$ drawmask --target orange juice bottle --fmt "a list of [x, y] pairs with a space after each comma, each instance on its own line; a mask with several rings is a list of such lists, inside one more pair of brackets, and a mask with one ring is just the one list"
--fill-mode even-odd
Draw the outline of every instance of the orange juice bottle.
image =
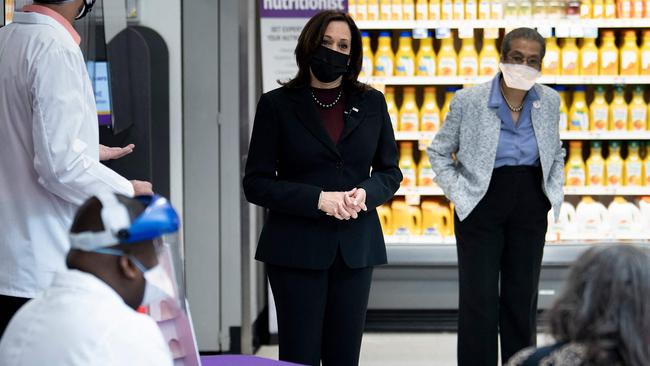
[[464, 20], [465, 18], [465, 0], [453, 0], [453, 13], [452, 15], [454, 20]]
[[624, 176], [624, 162], [621, 156], [621, 145], [620, 141], [609, 141], [609, 154], [606, 160], [606, 174], [607, 178], [606, 183], [607, 186], [621, 186], [623, 182]]
[[614, 91], [614, 96], [610, 105], [610, 125], [609, 129], [612, 131], [628, 131], [629, 108], [624, 95], [624, 89], [622, 85], [616, 85]]
[[599, 141], [591, 141], [590, 157], [586, 160], [587, 185], [592, 186], [604, 186], [606, 178], [605, 171], [605, 161], [602, 154], [602, 143]]
[[483, 45], [481, 51], [479, 55], [479, 76], [494, 76], [497, 72], [500, 59], [499, 53], [496, 47], [495, 39], [483, 38]]
[[394, 20], [403, 20], [403, 0], [392, 0], [392, 12], [391, 19]]
[[419, 128], [419, 112], [418, 107], [416, 102], [415, 87], [405, 87], [403, 90], [403, 99], [401, 107], [399, 113], [399, 131], [417, 131]]
[[436, 186], [434, 179], [436, 175], [432, 168], [428, 157], [426, 153], [420, 152], [420, 161], [418, 167], [417, 186], [422, 187], [432, 187]]
[[644, 13], [645, 1], [643, 0], [633, 0], [632, 9], [632, 17], [637, 18], [642, 18], [644, 17]]
[[582, 155], [582, 141], [570, 141], [569, 157], [565, 167], [565, 173], [566, 177], [565, 181], [567, 186], [584, 186], [586, 182], [585, 164]]
[[594, 38], [584, 38], [580, 54], [581, 52], [580, 73], [581, 75], [590, 76], [594, 76], [598, 75], [598, 64], [599, 51]]
[[368, 19], [367, 4], [367, 0], [357, 0], [356, 19], [354, 20], [359, 20], [363, 21]]
[[478, 3], [478, 19], [482, 20], [491, 18], [491, 15], [490, 0], [479, 0]]
[[490, 7], [491, 15], [490, 19], [499, 20], [503, 19], [504, 16], [503, 5], [501, 0], [491, 0]]
[[386, 204], [378, 206], [376, 209], [379, 218], [383, 234], [386, 235], [392, 235], [392, 211], [390, 207]]
[[585, 19], [591, 19], [593, 16], [593, 5], [592, 0], [583, 0], [581, 1], [580, 10], [580, 18]]
[[422, 213], [422, 219], [423, 235], [444, 236], [449, 236], [453, 235], [453, 230], [452, 226], [453, 218], [451, 211], [448, 205], [436, 202], [435, 200], [428, 199], [423, 201], [421, 205]]
[[442, 19], [441, 8], [441, 0], [429, 0], [429, 19], [432, 20], [440, 20]]
[[400, 147], [400, 159], [398, 164], [403, 176], [403, 179], [401, 183], [401, 187], [414, 187], [417, 181], [417, 177], [416, 166], [413, 157], [413, 142], [403, 142], [403, 141], [399, 143]]
[[429, 18], [429, 4], [427, 0], [417, 0], [416, 5], [416, 20], [428, 20]]
[[645, 141], [645, 154], [643, 168], [643, 177], [644, 175], [643, 184], [646, 185], [650, 185], [650, 141]]
[[[642, 45], [640, 49], [641, 69], [640, 71], [641, 75], [650, 75], [650, 28], [643, 31]], [[648, 13], [648, 17], [650, 17], [650, 0], [647, 4], [646, 12]]]
[[443, 20], [452, 20], [454, 15], [454, 0], [440, 0], [441, 10], [441, 15], [440, 19]]
[[573, 102], [569, 111], [569, 131], [587, 131], [590, 125], [589, 122], [589, 117], [588, 108], [586, 102], [586, 94], [585, 96], [586, 88], [583, 86], [577, 86], [573, 94]]
[[368, 32], [364, 31], [365, 32], [361, 32], [362, 38], [362, 52], [363, 56], [362, 61], [362, 68], [359, 77], [367, 77], [372, 76], [374, 67], [373, 64], [373, 55], [371, 47], [371, 41], [370, 36]]
[[620, 75], [639, 75], [640, 71], [639, 49], [637, 43], [636, 34], [634, 30], [625, 30], [624, 42], [620, 50]]
[[357, 0], [348, 0], [348, 12], [351, 17], [354, 18], [355, 21], [359, 20], [359, 19], [357, 15]]
[[624, 186], [639, 186], [643, 185], [643, 162], [640, 156], [640, 143], [637, 141], [630, 141], [627, 145], [627, 157], [624, 164]]
[[603, 39], [602, 43], [600, 47], [600, 54], [599, 61], [600, 59], [599, 74], [604, 75], [614, 76], [618, 74], [618, 64], [619, 54], [618, 49], [615, 43], [615, 38], [614, 31], [603, 31]]
[[441, 46], [437, 56], [438, 57], [437, 61], [438, 73], [437, 71], [438, 76], [454, 76], [458, 75], [457, 55], [454, 46], [454, 40], [451, 34], [448, 38], [442, 39]]
[[413, 0], [403, 0], [403, 15], [402, 19], [404, 20], [411, 21], [415, 20], [415, 4]]
[[617, 17], [617, 8], [615, 0], [605, 0], [604, 3], [604, 18], [607, 19], [613, 19]]
[[378, 46], [375, 54], [374, 65], [374, 76], [392, 76], [394, 69], [394, 56], [391, 44], [391, 37], [389, 32], [383, 31], [379, 33]]
[[468, 20], [474, 20], [478, 19], [478, 5], [476, 1], [477, 0], [466, 0], [465, 3], [465, 19]]
[[398, 131], [399, 112], [395, 100], [395, 91], [394, 87], [385, 87], [385, 98], [390, 119], [394, 131]]
[[646, 131], [648, 128], [648, 106], [645, 102], [644, 97], [644, 89], [642, 85], [637, 85], [634, 90], [632, 99], [629, 104], [630, 123], [629, 130], [638, 132], [642, 131]]
[[594, 98], [592, 102], [589, 107], [590, 115], [590, 131], [606, 131], [609, 126], [609, 105], [605, 98], [605, 88], [602, 86], [598, 86], [594, 93]]
[[438, 130], [440, 126], [440, 111], [437, 104], [436, 97], [436, 92], [434, 87], [424, 87], [424, 93], [423, 104], [421, 110], [420, 131], [425, 131], [434, 132]]
[[392, 227], [391, 232], [395, 235], [421, 235], [421, 227], [422, 221], [420, 208], [415, 206], [407, 205], [403, 199], [395, 199], [391, 204]]
[[392, 0], [379, 0], [380, 21], [381, 20], [391, 20], [392, 18]]
[[376, 21], [380, 19], [379, 2], [379, 0], [367, 0], [367, 19], [370, 21]]
[[412, 44], [411, 32], [405, 31], [400, 34], [398, 51], [396, 55], [395, 66], [395, 76], [415, 76], [415, 55], [413, 51]]
[[562, 75], [578, 75], [579, 71], [580, 51], [576, 44], [576, 38], [564, 38], [564, 44], [562, 48], [561, 53], [562, 67], [560, 71]]
[[427, 38], [420, 39], [420, 43], [418, 51], [416, 57], [416, 68], [417, 66], [416, 75], [419, 76], [436, 76], [436, 58], [433, 47], [433, 34], [429, 30]]
[[617, 12], [618, 18], [631, 18], [632, 16], [632, 1], [630, 0], [618, 0], [617, 3]]
[[554, 87], [558, 93], [560, 97], [560, 108], [559, 131], [568, 131], [568, 122], [569, 110], [566, 103], [566, 87], [559, 85]]
[[458, 56], [459, 74], [461, 76], [478, 76], [478, 55], [474, 43], [474, 38], [466, 38], [462, 40], [461, 49]]
[[561, 51], [559, 47], [555, 38], [548, 38], [546, 41], [546, 53], [543, 59], [542, 74], [549, 76], [560, 75], [561, 55]]
[[600, 19], [604, 18], [604, 0], [594, 0], [592, 7], [592, 18], [595, 19]]
[[441, 122], [441, 126], [444, 121], [450, 109], [451, 100], [452, 100], [455, 93], [460, 88], [456, 87], [447, 87], [447, 89], [445, 95], [445, 100], [442, 107], [440, 111]]

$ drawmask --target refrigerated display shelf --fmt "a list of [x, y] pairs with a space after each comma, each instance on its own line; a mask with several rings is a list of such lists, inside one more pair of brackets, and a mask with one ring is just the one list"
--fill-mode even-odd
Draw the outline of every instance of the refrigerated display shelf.
[[[434, 76], [430, 77], [426, 76], [400, 76], [378, 77], [361, 78], [361, 81], [371, 85], [472, 85], [487, 82], [491, 80], [493, 76]], [[642, 75], [638, 76], [543, 76], [537, 81], [541, 84], [574, 85], [609, 85], [624, 84], [641, 85], [650, 84], [650, 75]]]
[[[600, 132], [594, 131], [568, 131], [559, 133], [562, 140], [650, 140], [650, 131], [604, 131]], [[408, 131], [395, 131], [395, 139], [398, 141], [430, 141], [434, 139], [436, 132]]]
[[[580, 187], [564, 187], [564, 191], [565, 195], [579, 195], [602, 196], [650, 196], [650, 186], [633, 187], [631, 186], [614, 187], [602, 186], [584, 186]], [[443, 196], [444, 194], [440, 187], [402, 187], [396, 192], [395, 196]]]
[[596, 28], [650, 28], [650, 24], [647, 19], [641, 18], [631, 18], [629, 19], [579, 19], [575, 20], [567, 19], [543, 19], [499, 20], [435, 20], [397, 21], [357, 21], [356, 23], [359, 28], [364, 30], [431, 29], [437, 29], [441, 28], [450, 29], [458, 29], [467, 28], [472, 29], [495, 28], [513, 29], [520, 27], [543, 28], [562, 28], [567, 29], [572, 34], [580, 34], [580, 30]]
[[[641, 243], [650, 243], [650, 233], [646, 232], [610, 232], [606, 233], [561, 233], [560, 240], [552, 239], [553, 233], [547, 234], [547, 245], [572, 245], [589, 243], [589, 245], [607, 243], [628, 243], [632, 242]], [[384, 237], [387, 245], [398, 246], [436, 246], [455, 245], [456, 241], [454, 236], [445, 237], [429, 235], [387, 235]]]

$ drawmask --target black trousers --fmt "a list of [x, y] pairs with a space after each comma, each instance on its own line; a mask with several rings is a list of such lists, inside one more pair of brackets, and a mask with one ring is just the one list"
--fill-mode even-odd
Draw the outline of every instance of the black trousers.
[[275, 300], [278, 322], [279, 360], [314, 366], [319, 366], [322, 359], [322, 366], [357, 366], [358, 362], [372, 276], [372, 267], [357, 269], [348, 268], [339, 252], [331, 268], [324, 270], [309, 270], [267, 265], [268, 276]]
[[4, 332], [10, 321], [14, 315], [24, 304], [30, 300], [29, 298], [12, 297], [10, 296], [0, 295], [0, 340]]
[[498, 168], [494, 170], [487, 193], [470, 215], [462, 221], [455, 217], [455, 228], [459, 265], [459, 288], [458, 366], [494, 366], [498, 360], [498, 332], [501, 339], [501, 355], [503, 364], [519, 350], [536, 344], [536, 323], [538, 288], [547, 224], [547, 214], [551, 206], [542, 189], [542, 174], [539, 168], [519, 166]]

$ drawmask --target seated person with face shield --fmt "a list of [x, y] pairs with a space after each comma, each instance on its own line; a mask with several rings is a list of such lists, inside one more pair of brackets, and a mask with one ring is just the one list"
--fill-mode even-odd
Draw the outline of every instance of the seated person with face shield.
[[13, 317], [0, 343], [0, 365], [24, 366], [41, 365], [139, 365], [152, 365], [161, 366], [173, 364], [170, 352], [153, 318], [135, 311], [140, 305], [152, 304], [173, 294], [173, 285], [170, 278], [159, 264], [158, 255], [162, 246], [162, 235], [175, 232], [179, 229], [179, 218], [167, 200], [159, 196], [141, 196], [134, 198], [108, 193], [89, 198], [77, 212], [70, 231], [71, 249], [67, 256], [67, 271], [57, 274], [52, 284], [40, 297], [30, 301]]

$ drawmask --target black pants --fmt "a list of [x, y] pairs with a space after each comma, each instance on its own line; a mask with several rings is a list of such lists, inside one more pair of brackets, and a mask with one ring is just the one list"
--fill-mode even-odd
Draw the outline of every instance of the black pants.
[[331, 267], [326, 270], [310, 270], [267, 265], [268, 276], [275, 300], [278, 321], [279, 353], [279, 360], [314, 366], [319, 366], [322, 359], [322, 366], [358, 366], [359, 356], [372, 275], [372, 267], [357, 269], [349, 269], [339, 253]]
[[4, 332], [10, 321], [16, 312], [30, 299], [0, 295], [0, 340]]
[[535, 345], [538, 286], [547, 226], [547, 214], [551, 206], [541, 188], [542, 174], [539, 168], [519, 166], [498, 168], [494, 170], [487, 193], [470, 215], [462, 221], [455, 217], [455, 232], [458, 250], [460, 291], [459, 302], [458, 366], [494, 366], [497, 362], [497, 334], [500, 332], [502, 363], [506, 362], [514, 353], [525, 347]]

